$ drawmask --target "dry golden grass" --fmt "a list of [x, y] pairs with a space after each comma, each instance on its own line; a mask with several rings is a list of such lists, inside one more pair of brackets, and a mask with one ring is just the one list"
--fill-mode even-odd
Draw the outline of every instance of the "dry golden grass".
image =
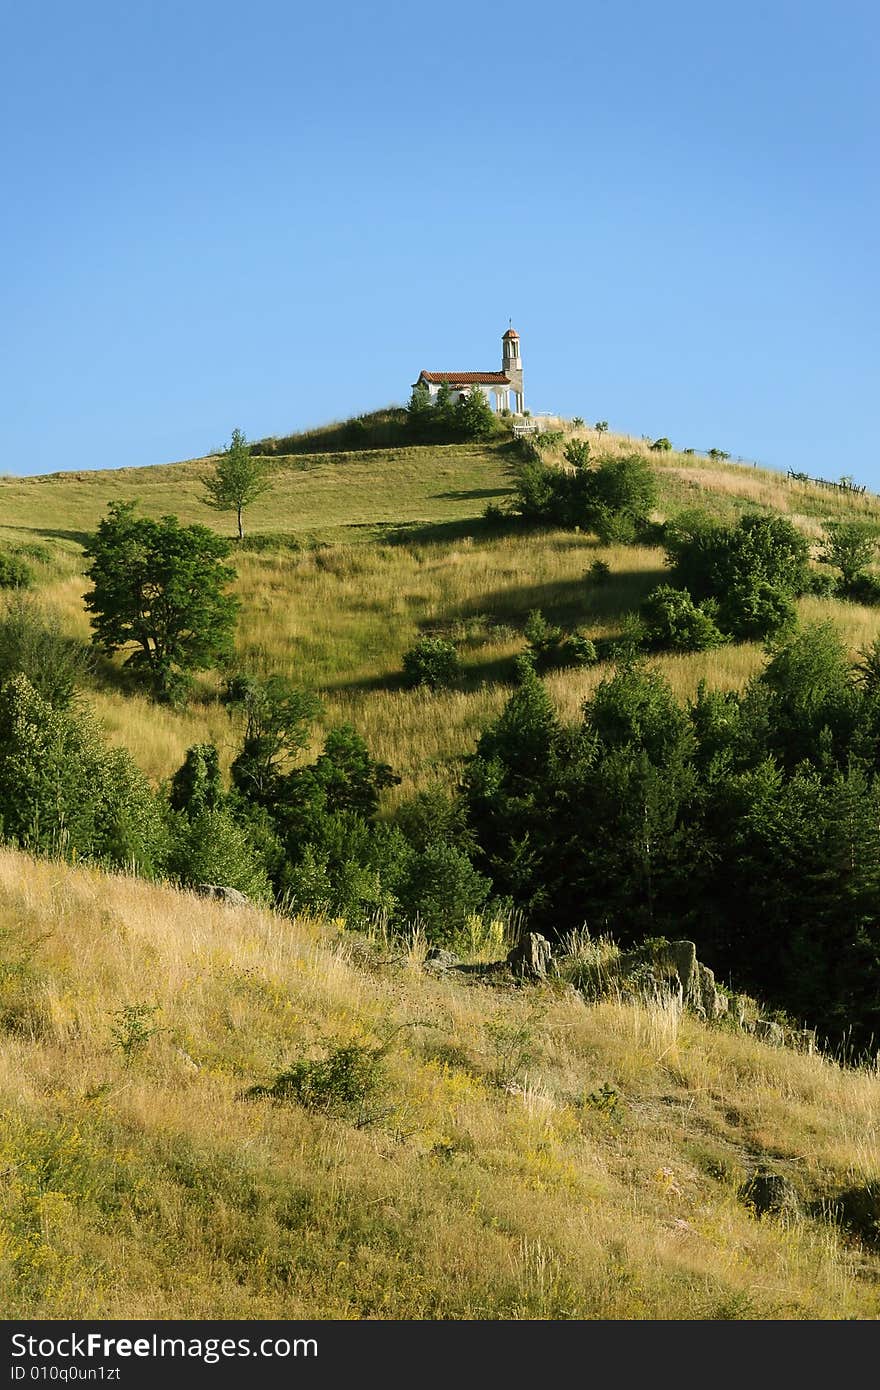
[[[0, 1262], [8, 1317], [469, 1318], [876, 1318], [880, 1313], [880, 1260], [816, 1216], [790, 1225], [755, 1218], [736, 1196], [737, 1185], [762, 1156], [790, 1175], [806, 1201], [879, 1175], [880, 1077], [703, 1026], [672, 1003], [645, 1008], [608, 1002], [593, 1006], [554, 986], [506, 990], [428, 977], [419, 970], [417, 949], [401, 955], [320, 924], [230, 908], [136, 881], [39, 861], [0, 852], [0, 938], [7, 967], [0, 1037], [0, 1151], [5, 1179], [0, 1200]], [[384, 1112], [366, 1129], [290, 1104], [243, 1100], [243, 1090], [323, 1045], [378, 1038], [404, 1024], [389, 1057], [390, 1087]], [[148, 1004], [157, 1032], [127, 1057], [113, 1038], [122, 1008]], [[589, 1100], [604, 1084], [620, 1096], [611, 1116]]]

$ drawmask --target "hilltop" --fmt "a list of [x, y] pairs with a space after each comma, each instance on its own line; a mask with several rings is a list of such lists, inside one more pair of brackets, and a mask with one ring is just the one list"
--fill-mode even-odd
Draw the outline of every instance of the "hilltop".
[[[264, 441], [276, 472], [274, 489], [249, 510], [245, 548], [235, 555], [245, 613], [237, 638], [241, 660], [259, 670], [275, 670], [324, 693], [327, 722], [352, 720], [379, 756], [403, 773], [405, 788], [455, 775], [459, 760], [506, 697], [502, 678], [522, 645], [528, 611], [539, 607], [549, 620], [583, 624], [597, 636], [611, 631], [667, 573], [660, 546], [602, 546], [592, 536], [565, 531], [503, 531], [483, 521], [487, 506], [504, 506], [511, 496], [516, 452], [508, 442], [340, 450], [345, 427], [335, 427], [333, 452], [280, 454], [275, 441]], [[171, 464], [0, 480], [0, 542], [35, 551], [39, 596], [71, 635], [86, 640], [82, 546], [112, 501], [135, 501], [153, 517], [168, 512], [230, 533], [230, 524], [202, 501], [201, 481], [215, 456]], [[656, 470], [663, 516], [697, 504], [725, 522], [754, 511], [788, 516], [815, 544], [823, 518], [857, 517], [880, 523], [880, 497], [839, 494], [766, 470], [679, 452], [652, 453], [643, 439], [565, 426], [565, 438], [587, 439], [598, 453], [641, 453]], [[229, 755], [229, 724], [215, 702], [216, 683], [205, 677], [197, 701], [185, 712], [157, 709], [103, 679], [89, 697], [113, 737], [126, 745], [154, 780], [171, 774], [192, 742], [213, 740]], [[400, 688], [401, 656], [424, 630], [444, 632], [460, 643], [466, 679], [462, 689], [433, 696], [426, 721], [424, 693]], [[703, 676], [714, 686], [740, 688], [762, 663], [761, 644], [742, 643], [709, 653], [658, 657], [655, 662], [678, 694], [692, 694]], [[798, 605], [805, 619], [834, 618], [854, 655], [880, 632], [880, 611], [831, 599], [805, 598]], [[551, 673], [546, 681], [560, 713], [572, 718], [608, 669], [604, 663], [589, 670]], [[609, 565], [610, 580], [600, 591], [583, 583], [586, 571], [597, 559]], [[557, 442], [546, 451], [551, 461], [562, 456]]]

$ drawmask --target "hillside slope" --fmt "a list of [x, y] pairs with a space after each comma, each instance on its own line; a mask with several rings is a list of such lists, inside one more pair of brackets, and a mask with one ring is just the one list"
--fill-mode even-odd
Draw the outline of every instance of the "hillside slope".
[[[481, 520], [487, 504], [503, 505], [512, 489], [510, 445], [504, 442], [272, 456], [276, 485], [246, 515], [250, 549], [235, 553], [243, 610], [236, 643], [241, 662], [257, 672], [277, 671], [320, 691], [325, 702], [324, 726], [349, 721], [366, 737], [372, 750], [404, 776], [399, 796], [432, 782], [454, 780], [462, 757], [503, 704], [529, 610], [539, 607], [550, 621], [581, 625], [594, 636], [610, 633], [665, 575], [663, 550], [651, 546], [603, 546], [586, 534], [499, 529]], [[112, 500], [135, 500], [152, 516], [170, 512], [230, 534], [233, 520], [209, 509], [200, 497], [210, 458], [154, 467], [0, 479], [0, 543], [37, 551], [38, 595], [67, 633], [87, 641], [82, 546]], [[663, 515], [697, 504], [728, 521], [753, 509], [782, 511], [815, 538], [822, 518], [859, 516], [880, 522], [880, 498], [840, 494], [763, 470], [679, 453], [653, 454], [642, 439], [567, 428], [567, 436], [588, 438], [595, 452], [641, 452], [656, 466]], [[212, 740], [228, 763], [235, 736], [216, 700], [217, 678], [203, 677], [194, 702], [186, 712], [158, 708], [122, 687], [106, 668], [88, 697], [115, 740], [127, 746], [154, 780], [171, 775], [192, 743]], [[741, 688], [763, 661], [759, 644], [745, 643], [702, 654], [658, 657], [655, 662], [679, 695], [692, 694], [701, 678], [716, 686]], [[400, 688], [401, 656], [423, 631], [443, 632], [459, 643], [465, 672], [461, 689], [430, 697]], [[805, 619], [834, 618], [855, 654], [880, 632], [878, 610], [811, 597], [799, 605]], [[552, 673], [547, 684], [561, 713], [570, 719], [608, 669], [601, 664], [589, 670]], [[585, 578], [597, 559], [611, 567], [607, 585], [591, 586]], [[561, 457], [561, 443], [547, 457]]]
[[[341, 933], [334, 925], [289, 920], [4, 851], [0, 855], [0, 937], [4, 978], [0, 1050], [0, 1140], [4, 1181], [0, 1203], [0, 1256], [6, 1317], [681, 1318], [876, 1318], [880, 1313], [880, 1252], [824, 1220], [819, 1204], [842, 1190], [877, 1180], [880, 1078], [704, 1025], [671, 1004], [589, 1004], [559, 985], [496, 988], [427, 974], [417, 939], [410, 950]], [[302, 1058], [389, 1039], [387, 1087], [374, 1110], [355, 1118], [243, 1094]], [[736, 1194], [744, 1178], [762, 1161], [791, 1178], [809, 1214], [800, 1220], [758, 1219]]]

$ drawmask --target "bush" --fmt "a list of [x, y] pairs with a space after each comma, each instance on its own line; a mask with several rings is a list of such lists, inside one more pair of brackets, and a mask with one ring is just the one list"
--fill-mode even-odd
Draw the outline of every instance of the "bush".
[[530, 614], [524, 630], [529, 646], [529, 654], [537, 671], [570, 667], [581, 667], [593, 665], [597, 659], [595, 645], [591, 639], [579, 632], [566, 633], [560, 628], [549, 624], [539, 610], [533, 610]]
[[424, 635], [403, 657], [403, 668], [407, 683], [410, 687], [425, 686], [435, 690], [449, 687], [456, 681], [460, 673], [460, 663], [457, 649], [451, 641], [439, 636]]
[[734, 528], [722, 527], [704, 514], [688, 511], [666, 526], [664, 541], [677, 586], [688, 590], [695, 600], [715, 599], [719, 605], [718, 625], [723, 632], [742, 639], [760, 639], [787, 629], [795, 619], [793, 599], [806, 591], [810, 585], [809, 548], [803, 536], [782, 516], [745, 515]]
[[652, 442], [650, 446], [651, 450], [657, 452], [671, 451], [672, 447], [670, 440], [666, 437], [659, 437]]
[[525, 461], [517, 473], [512, 509], [527, 521], [573, 528], [580, 527], [593, 531], [604, 541], [632, 541], [643, 531], [656, 504], [656, 488], [652, 469], [640, 455], [597, 459], [597, 467], [588, 467], [589, 447], [586, 442], [570, 441], [565, 452], [573, 472], [545, 466], [537, 449], [536, 458]]
[[164, 860], [164, 834], [162, 814], [146, 780], [125, 751], [105, 748], [93, 723], [84, 715], [53, 708], [20, 673], [0, 688], [0, 831], [4, 840], [35, 853], [87, 859], [151, 874], [160, 870]]
[[585, 468], [589, 466], [591, 449], [589, 442], [585, 440], [572, 440], [565, 446], [564, 456], [569, 465], [575, 468]]
[[640, 608], [646, 631], [646, 646], [651, 649], [679, 652], [690, 652], [708, 650], [721, 645], [726, 639], [717, 626], [709, 600], [705, 605], [696, 605], [687, 590], [676, 589], [668, 585], [662, 585], [653, 590]]
[[81, 644], [59, 633], [57, 625], [25, 594], [15, 594], [0, 617], [0, 684], [20, 673], [26, 676], [36, 691], [57, 710], [70, 706], [77, 686], [92, 672], [93, 654]]
[[827, 522], [824, 526], [826, 541], [825, 549], [818, 559], [840, 570], [840, 591], [846, 596], [852, 596], [852, 590], [864, 576], [876, 553], [878, 540], [876, 527], [870, 523], [852, 521], [848, 522]]
[[842, 596], [853, 602], [869, 606], [880, 606], [880, 580], [874, 575], [865, 573], [858, 576], [847, 586]]
[[422, 923], [430, 943], [453, 945], [466, 930], [468, 919], [479, 911], [491, 892], [491, 880], [476, 871], [465, 851], [448, 842], [436, 841], [429, 844], [412, 859], [408, 873], [398, 888], [399, 912], [405, 920]]
[[34, 572], [24, 559], [15, 555], [0, 552], [0, 588], [15, 589], [23, 589], [31, 587], [34, 581]]
[[227, 809], [200, 810], [191, 819], [186, 813], [178, 813], [173, 820], [169, 870], [184, 886], [195, 887], [208, 882], [237, 889], [254, 901], [265, 902], [271, 898], [269, 882], [265, 866], [246, 829], [235, 822]]
[[278, 1075], [270, 1085], [252, 1087], [245, 1093], [248, 1099], [268, 1098], [278, 1102], [292, 1102], [310, 1110], [346, 1119], [360, 1128], [377, 1120], [382, 1112], [381, 1100], [387, 1088], [385, 1065], [388, 1045], [373, 1046], [351, 1042], [332, 1049], [321, 1059], [300, 1059]]
[[593, 583], [600, 584], [604, 584], [609, 580], [611, 572], [610, 566], [607, 562], [597, 559], [591, 565], [587, 572], [587, 576]]

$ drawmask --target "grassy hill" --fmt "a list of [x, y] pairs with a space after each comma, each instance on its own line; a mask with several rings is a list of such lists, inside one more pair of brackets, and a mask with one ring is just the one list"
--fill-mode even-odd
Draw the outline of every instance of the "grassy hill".
[[[0, 851], [0, 1136], [4, 1174], [0, 1247], [7, 1316], [515, 1318], [878, 1318], [879, 1249], [834, 1225], [823, 1211], [842, 1190], [877, 1182], [880, 1084], [876, 1067], [847, 1068], [700, 1022], [669, 1001], [646, 1007], [617, 997], [591, 1005], [560, 982], [520, 989], [427, 972], [419, 932], [406, 943], [206, 901], [150, 884]], [[234, 555], [243, 607], [237, 638], [240, 661], [259, 672], [281, 671], [323, 695], [323, 727], [349, 720], [402, 779], [387, 801], [457, 778], [462, 759], [504, 703], [530, 609], [598, 636], [612, 632], [666, 572], [660, 548], [602, 545], [585, 533], [519, 531], [482, 518], [511, 493], [511, 446], [503, 441], [480, 445], [272, 453], [275, 487], [247, 515], [248, 540]], [[0, 479], [0, 544], [26, 556], [37, 574], [37, 597], [63, 632], [87, 641], [83, 544], [112, 500], [137, 500], [146, 512], [233, 530], [200, 499], [209, 458], [150, 468]], [[814, 542], [825, 518], [880, 518], [880, 497], [838, 494], [764, 470], [694, 455], [649, 453], [644, 441], [572, 430], [608, 452], [642, 451], [656, 465], [663, 516], [696, 504], [727, 520], [757, 509], [784, 513]], [[126, 686], [115, 664], [101, 665], [83, 697], [155, 782], [170, 775], [193, 742], [214, 741], [227, 765], [236, 739], [209, 673], [184, 711], [156, 706]], [[387, 1044], [385, 1088], [365, 1120], [247, 1095], [302, 1059]], [[740, 689], [764, 659], [757, 643], [653, 660], [680, 696], [708, 683]], [[459, 689], [434, 694], [402, 688], [401, 657], [422, 631], [449, 633], [460, 644], [466, 673]], [[790, 1177], [808, 1214], [796, 1222], [756, 1218], [736, 1195], [745, 1176], [764, 1160]], [[818, 597], [799, 600], [804, 618], [833, 617], [854, 654], [880, 634], [880, 610]], [[554, 704], [570, 719], [608, 670], [602, 665], [546, 677]], [[586, 579], [596, 559], [611, 567], [604, 585]]]
[[[422, 968], [423, 943], [394, 948], [318, 924], [229, 907], [138, 882], [1, 852], [0, 927], [5, 973], [2, 1014], [0, 1256], [6, 1317], [451, 1318], [876, 1318], [880, 1313], [880, 1255], [822, 1217], [821, 1202], [876, 1176], [880, 1077], [701, 1024], [669, 1003], [648, 1008], [613, 1000], [591, 1006], [562, 985], [503, 988], [433, 977]], [[373, 1112], [354, 1118], [244, 1094], [254, 1085], [266, 1087], [293, 1061], [345, 1046], [376, 1047], [397, 1028], [387, 1054], [386, 1085]], [[794, 1223], [754, 1215], [736, 1195], [746, 1173], [762, 1160], [791, 1177], [810, 1215]]]
[[[664, 575], [664, 552], [650, 547], [602, 547], [591, 537], [570, 532], [503, 532], [481, 520], [487, 504], [502, 504], [511, 491], [511, 446], [496, 443], [383, 449], [313, 455], [272, 455], [276, 485], [248, 513], [246, 547], [236, 558], [244, 610], [237, 641], [242, 660], [257, 671], [277, 670], [323, 692], [327, 725], [350, 720], [367, 739], [374, 752], [404, 776], [399, 796], [430, 782], [454, 779], [459, 761], [504, 701], [513, 657], [524, 645], [522, 630], [530, 610], [539, 606], [550, 620], [581, 624], [597, 636], [611, 631]], [[200, 480], [212, 464], [210, 458], [169, 465], [0, 480], [0, 543], [40, 549], [40, 594], [67, 632], [86, 640], [82, 545], [112, 500], [135, 500], [152, 516], [170, 512], [232, 534], [233, 524], [202, 502]], [[698, 504], [727, 519], [759, 509], [783, 512], [815, 540], [823, 518], [857, 516], [880, 522], [880, 497], [839, 495], [768, 471], [674, 452], [654, 455], [641, 439], [568, 430], [610, 453], [642, 451], [656, 467], [663, 515]], [[196, 701], [185, 714], [162, 710], [102, 679], [90, 696], [111, 737], [126, 745], [153, 779], [170, 775], [192, 742], [211, 740], [230, 756], [232, 732], [215, 698], [217, 681], [204, 678]], [[463, 690], [430, 696], [400, 688], [401, 657], [423, 630], [446, 632], [461, 643], [466, 676]], [[763, 660], [759, 644], [740, 644], [706, 654], [657, 658], [677, 694], [692, 693], [701, 677], [718, 686], [741, 687]], [[834, 617], [855, 653], [880, 632], [879, 611], [829, 600], [804, 599], [800, 609], [806, 618]], [[574, 716], [586, 695], [607, 673], [602, 664], [587, 671], [552, 673], [547, 683], [562, 714]], [[600, 589], [584, 582], [588, 569], [597, 558], [609, 564], [612, 578]]]

